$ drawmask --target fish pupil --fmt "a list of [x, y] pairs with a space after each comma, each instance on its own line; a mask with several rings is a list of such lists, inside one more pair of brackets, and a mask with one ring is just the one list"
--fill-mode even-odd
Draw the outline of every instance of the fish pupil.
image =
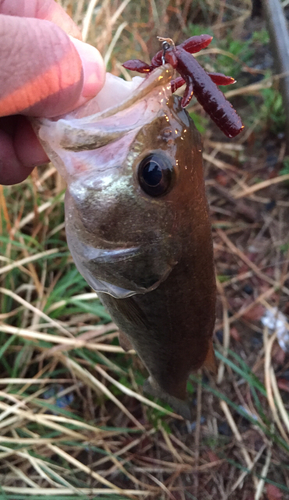
[[142, 175], [145, 182], [150, 186], [156, 186], [161, 182], [162, 176], [162, 171], [159, 165], [154, 161], [150, 161], [144, 166], [143, 170]]
[[174, 169], [170, 158], [162, 152], [155, 152], [147, 156], [139, 163], [138, 170], [138, 178], [141, 187], [145, 193], [153, 197], [160, 196], [166, 194], [172, 185]]

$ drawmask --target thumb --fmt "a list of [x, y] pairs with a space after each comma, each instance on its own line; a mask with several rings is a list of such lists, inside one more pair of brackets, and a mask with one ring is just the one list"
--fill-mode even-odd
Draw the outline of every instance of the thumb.
[[2, 76], [0, 84], [0, 116], [7, 116], [13, 114], [23, 114], [31, 116], [53, 117], [70, 111], [96, 95], [103, 85], [105, 77], [105, 71], [103, 61], [97, 49], [78, 40], [69, 37], [63, 30], [53, 23], [44, 19], [24, 18], [0, 14], [1, 49], [0, 54], [0, 64]]

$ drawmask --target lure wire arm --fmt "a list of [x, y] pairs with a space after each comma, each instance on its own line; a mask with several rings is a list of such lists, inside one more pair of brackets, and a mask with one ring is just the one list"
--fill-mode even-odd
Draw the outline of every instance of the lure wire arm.
[[158, 36], [157, 37], [160, 42], [162, 42], [162, 48], [163, 52], [161, 58], [162, 65], [165, 65], [166, 61], [165, 59], [165, 55], [167, 51], [171, 46], [174, 48], [175, 48], [175, 44], [173, 40], [172, 39]]
[[162, 44], [163, 53], [161, 58], [162, 62], [162, 65], [165, 65], [166, 62], [165, 57], [166, 52], [171, 46], [167, 41], [163, 41]]

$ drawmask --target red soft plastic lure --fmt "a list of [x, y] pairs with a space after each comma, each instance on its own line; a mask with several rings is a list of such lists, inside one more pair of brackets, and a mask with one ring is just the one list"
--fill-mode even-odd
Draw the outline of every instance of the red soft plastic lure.
[[192, 55], [209, 45], [212, 39], [210, 35], [203, 34], [199, 36], [194, 36], [188, 39], [178, 46], [174, 46], [173, 40], [160, 38], [163, 42], [163, 50], [159, 51], [152, 59], [150, 65], [138, 59], [126, 61], [123, 65], [126, 69], [132, 70], [142, 73], [148, 73], [157, 67], [165, 63], [171, 64], [181, 76], [171, 82], [172, 93], [185, 83], [186, 87], [181, 103], [182, 107], [187, 107], [194, 93], [196, 98], [220, 129], [230, 138], [235, 137], [244, 127], [240, 118], [237, 113], [221, 91], [217, 87], [217, 85], [228, 85], [236, 82], [234, 78], [218, 73], [207, 73], [200, 65]]

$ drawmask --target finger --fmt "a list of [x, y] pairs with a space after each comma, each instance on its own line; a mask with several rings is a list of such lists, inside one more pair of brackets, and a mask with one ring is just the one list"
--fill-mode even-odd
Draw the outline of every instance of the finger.
[[103, 61], [97, 49], [78, 40], [71, 41], [69, 37], [55, 24], [45, 20], [29, 18], [22, 18], [0, 14], [1, 49], [0, 54], [1, 79], [0, 84], [0, 116], [6, 116], [19, 113], [31, 116], [38, 116], [53, 117], [70, 111], [98, 93], [104, 83], [105, 73]]
[[21, 116], [9, 117], [0, 119], [0, 184], [10, 185], [20, 183], [30, 174], [32, 169], [37, 165], [43, 164], [49, 161], [34, 133], [27, 119]]
[[49, 162], [49, 160], [41, 146], [27, 118], [19, 115], [0, 118], [0, 184], [10, 185], [22, 182], [31, 172], [34, 167]]
[[15, 130], [13, 138], [13, 144], [15, 152], [21, 166], [25, 167], [30, 169], [36, 166], [42, 165], [50, 161], [37, 138], [33, 129], [29, 121], [26, 117], [19, 115], [15, 117], [16, 126], [15, 124]]
[[76, 38], [81, 39], [81, 32], [72, 20], [66, 13], [61, 6], [56, 3], [55, 0], [2, 0], [0, 3], [0, 13], [13, 16], [37, 18], [40, 19], [44, 19], [52, 22], [60, 27], [68, 34]]

